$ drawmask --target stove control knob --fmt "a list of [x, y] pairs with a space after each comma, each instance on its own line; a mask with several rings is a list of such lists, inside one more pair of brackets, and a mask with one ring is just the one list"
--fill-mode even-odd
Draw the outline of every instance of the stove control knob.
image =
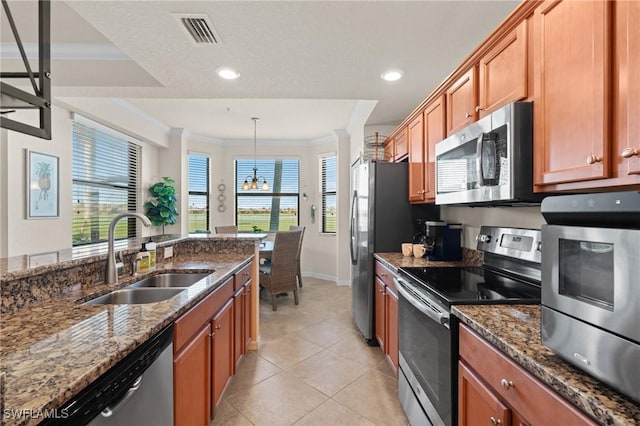
[[484, 234], [480, 234], [477, 236], [477, 240], [480, 242], [485, 243], [489, 243], [491, 240], [491, 235]]

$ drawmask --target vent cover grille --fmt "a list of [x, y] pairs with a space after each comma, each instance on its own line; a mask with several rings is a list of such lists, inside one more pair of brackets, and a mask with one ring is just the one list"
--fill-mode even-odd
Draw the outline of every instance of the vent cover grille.
[[211, 44], [216, 45], [221, 43], [220, 37], [216, 32], [208, 16], [203, 14], [191, 14], [187, 15], [181, 14], [176, 16], [181, 22], [183, 27], [192, 38], [195, 43], [199, 45], [206, 44]]

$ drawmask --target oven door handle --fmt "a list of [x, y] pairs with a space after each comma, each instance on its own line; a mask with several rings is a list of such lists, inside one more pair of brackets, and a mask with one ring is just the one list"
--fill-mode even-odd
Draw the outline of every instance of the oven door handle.
[[[449, 328], [450, 315], [446, 312], [436, 312], [429, 306], [417, 299], [404, 288], [409, 284], [400, 278], [393, 278], [398, 291], [401, 295], [417, 309], [431, 319], [444, 327]], [[431, 303], [435, 306], [437, 304]]]

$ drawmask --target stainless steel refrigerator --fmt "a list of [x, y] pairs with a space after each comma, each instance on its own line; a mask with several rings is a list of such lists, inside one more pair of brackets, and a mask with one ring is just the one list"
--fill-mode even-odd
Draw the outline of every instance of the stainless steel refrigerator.
[[374, 290], [374, 252], [400, 252], [402, 242], [412, 242], [413, 235], [417, 232], [416, 223], [418, 218], [439, 219], [439, 206], [425, 204], [411, 205], [408, 201], [408, 163], [389, 163], [372, 160], [359, 160], [352, 165], [351, 184], [352, 191], [350, 229], [352, 308], [354, 319], [360, 331], [369, 344], [375, 344], [374, 323], [375, 319]]

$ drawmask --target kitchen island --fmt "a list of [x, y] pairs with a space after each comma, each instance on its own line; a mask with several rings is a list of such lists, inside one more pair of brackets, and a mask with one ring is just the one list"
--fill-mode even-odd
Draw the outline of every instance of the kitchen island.
[[[106, 285], [98, 281], [104, 261], [104, 254], [93, 253], [89, 256], [78, 256], [66, 251], [58, 255], [59, 262], [49, 262], [44, 265], [20, 267], [21, 260], [5, 259], [0, 270], [3, 312], [0, 318], [0, 373], [5, 374], [3, 398], [4, 409], [3, 418], [4, 424], [37, 424], [49, 410], [54, 410], [79, 392], [156, 333], [177, 319], [250, 262], [257, 252], [258, 242], [265, 235], [251, 235], [246, 237], [214, 236], [201, 236], [183, 237], [163, 243], [158, 252], [164, 254], [162, 249], [171, 246], [175, 251], [173, 257], [166, 259], [159, 255], [162, 260], [155, 271], [135, 276], [125, 272], [117, 285]], [[88, 305], [83, 302], [134, 282], [145, 276], [164, 272], [197, 272], [211, 274], [172, 298], [157, 303], [120, 305]], [[135, 255], [139, 242], [134, 240], [130, 247], [122, 249], [126, 259]], [[252, 341], [257, 343], [257, 322], [252, 327]], [[257, 312], [257, 290], [253, 310]]]
[[628, 425], [637, 424], [640, 420], [640, 406], [609, 387], [565, 362], [542, 344], [540, 330], [540, 305], [459, 305], [452, 308], [452, 312], [463, 323], [505, 355], [579, 409], [604, 425]]

